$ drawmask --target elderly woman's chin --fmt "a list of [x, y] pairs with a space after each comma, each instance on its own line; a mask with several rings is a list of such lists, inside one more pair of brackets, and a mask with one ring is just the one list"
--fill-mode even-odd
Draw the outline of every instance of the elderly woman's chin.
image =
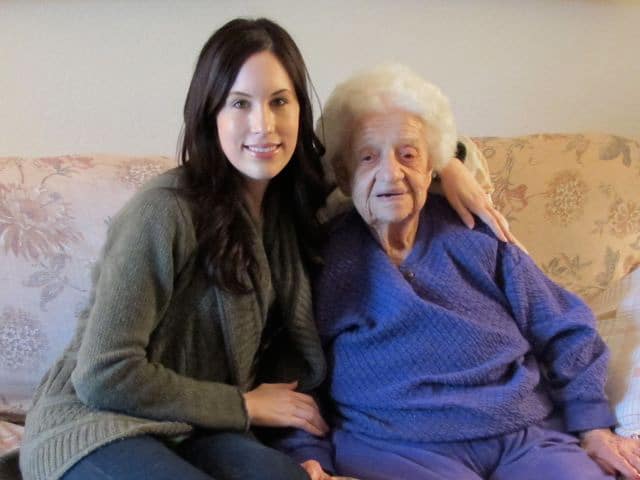
[[374, 226], [391, 226], [417, 222], [419, 213], [425, 202], [419, 202], [409, 193], [405, 193], [401, 195], [376, 197], [367, 202], [366, 207], [357, 205], [360, 202], [355, 201], [356, 209], [367, 224]]

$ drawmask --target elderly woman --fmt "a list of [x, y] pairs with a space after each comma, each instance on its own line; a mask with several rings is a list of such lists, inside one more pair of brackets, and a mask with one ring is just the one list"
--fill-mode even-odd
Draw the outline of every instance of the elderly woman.
[[315, 284], [316, 315], [330, 370], [325, 393], [330, 400], [327, 418], [334, 428], [330, 441], [297, 434], [286, 440], [286, 448], [317, 478], [326, 478], [320, 469], [365, 479], [539, 479], [605, 479], [617, 472], [638, 479], [638, 441], [615, 436], [610, 429], [615, 423], [604, 392], [608, 353], [595, 329], [591, 312], [581, 300], [549, 280], [520, 248], [501, 241], [480, 221], [473, 231], [464, 227], [449, 205], [437, 196], [426, 197], [434, 166], [453, 155], [456, 133], [448, 101], [437, 88], [401, 66], [386, 66], [356, 76], [337, 87], [326, 105], [323, 122], [328, 156], [340, 189], [352, 197], [355, 209], [335, 221], [325, 253], [325, 265]]

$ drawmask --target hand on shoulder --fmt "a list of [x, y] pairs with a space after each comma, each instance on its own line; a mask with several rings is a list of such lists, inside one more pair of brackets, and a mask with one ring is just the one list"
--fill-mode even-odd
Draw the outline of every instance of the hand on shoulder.
[[457, 212], [464, 224], [469, 228], [473, 228], [475, 223], [473, 213], [481, 219], [489, 226], [499, 240], [506, 242], [514, 243], [524, 251], [528, 252], [511, 232], [507, 220], [494, 206], [490, 196], [476, 181], [472, 175], [458, 159], [451, 159], [440, 173], [442, 190], [453, 209]]

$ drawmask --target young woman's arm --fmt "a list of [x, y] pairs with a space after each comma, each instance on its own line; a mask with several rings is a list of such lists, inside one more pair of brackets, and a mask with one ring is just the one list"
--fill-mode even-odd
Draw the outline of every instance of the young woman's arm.
[[475, 222], [473, 217], [474, 213], [487, 224], [501, 241], [516, 243], [515, 237], [511, 234], [507, 221], [498, 210], [494, 207], [489, 194], [485, 192], [466, 167], [457, 158], [453, 158], [439, 172], [442, 190], [447, 199], [467, 227], [473, 228]]
[[527, 251], [511, 232], [507, 221], [504, 217], [493, 205], [490, 195], [493, 189], [488, 173], [486, 160], [475, 146], [470, 139], [464, 138], [464, 142], [459, 140], [455, 158], [450, 159], [438, 172], [440, 192], [444, 194], [465, 225], [470, 228], [475, 227], [474, 213], [491, 228], [494, 233], [500, 240], [518, 245], [522, 250]]
[[[180, 271], [195, 248], [196, 242], [193, 228], [186, 219], [175, 195], [168, 190], [155, 189], [136, 196], [113, 221], [97, 274], [93, 301], [78, 354], [77, 365], [71, 376], [77, 395], [82, 402], [94, 408], [119, 412], [134, 416], [167, 421], [177, 421], [208, 428], [245, 430], [249, 423], [242, 394], [236, 386], [191, 378], [151, 359], [149, 353], [150, 345], [172, 340], [157, 337], [157, 329], [175, 295], [174, 287]], [[198, 305], [184, 305], [184, 320], [178, 328], [188, 328], [190, 312]], [[193, 342], [175, 355], [194, 355]], [[217, 357], [211, 353], [211, 361]]]

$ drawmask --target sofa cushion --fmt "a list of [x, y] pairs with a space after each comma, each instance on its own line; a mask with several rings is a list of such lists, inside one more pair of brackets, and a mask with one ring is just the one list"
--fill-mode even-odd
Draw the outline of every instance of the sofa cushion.
[[591, 306], [597, 318], [598, 329], [611, 351], [606, 390], [618, 421], [616, 432], [622, 435], [640, 437], [640, 269], [637, 269], [613, 284], [609, 288], [591, 300]]
[[0, 418], [18, 420], [28, 406], [31, 396], [41, 377], [68, 342], [73, 332], [78, 314], [87, 303], [90, 286], [90, 270], [102, 246], [110, 218], [144, 181], [175, 165], [175, 161], [164, 157], [133, 157], [94, 155], [90, 156], [64, 156], [41, 158], [0, 158], [0, 283], [5, 286], [0, 291]]
[[606, 134], [569, 135], [553, 134], [506, 138], [488, 137], [475, 139], [480, 149], [488, 160], [494, 186], [493, 199], [496, 206], [507, 218], [514, 233], [525, 246], [544, 272], [557, 282], [587, 299], [604, 290], [640, 262], [640, 146], [637, 141]]

